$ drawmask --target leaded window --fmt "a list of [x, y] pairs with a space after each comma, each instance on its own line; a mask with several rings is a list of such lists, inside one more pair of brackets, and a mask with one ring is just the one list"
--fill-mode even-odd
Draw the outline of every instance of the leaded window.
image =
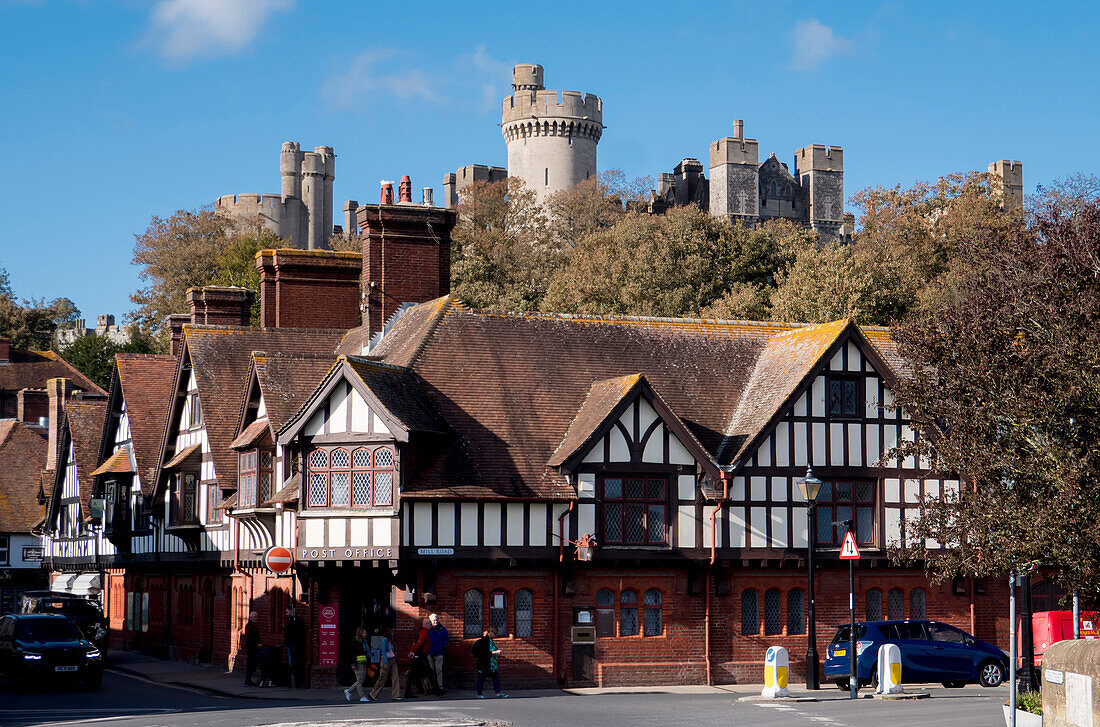
[[926, 617], [926, 594], [923, 589], [917, 588], [910, 592], [910, 613], [909, 618], [912, 620], [924, 620]]
[[603, 484], [603, 542], [609, 544], [663, 545], [667, 542], [666, 523], [668, 480], [664, 477], [605, 477]]
[[788, 635], [805, 634], [804, 596], [803, 591], [797, 589], [793, 589], [787, 592], [787, 631]]
[[741, 601], [741, 631], [742, 635], [755, 635], [759, 634], [759, 608], [758, 595], [756, 590], [748, 589], [742, 592]]
[[596, 637], [615, 637], [615, 599], [614, 592], [610, 589], [605, 588], [599, 590], [596, 595]]
[[242, 508], [262, 507], [273, 497], [272, 485], [274, 456], [271, 450], [255, 449], [239, 453], [239, 473], [238, 506]]
[[876, 483], [871, 481], [841, 482], [823, 482], [813, 511], [816, 521], [816, 544], [826, 546], [832, 545], [839, 546], [843, 541], [845, 530], [840, 526], [834, 527], [833, 523], [839, 522], [852, 521], [854, 534], [859, 545], [873, 545], [875, 539], [874, 520]]
[[519, 638], [531, 638], [533, 635], [533, 593], [527, 589], [521, 589], [515, 593], [514, 610], [514, 616], [515, 636]]
[[888, 618], [891, 620], [900, 620], [904, 619], [904, 592], [899, 588], [894, 588], [889, 591], [887, 596], [888, 606]]
[[768, 635], [782, 634], [781, 601], [781, 592], [777, 589], [772, 588], [765, 592], [764, 615], [764, 633]]
[[386, 506], [392, 505], [395, 476], [395, 454], [391, 447], [359, 447], [352, 449], [338, 447], [333, 449], [317, 448], [311, 450], [307, 459], [308, 471], [308, 504], [312, 507], [356, 508]]
[[464, 595], [464, 623], [463, 632], [465, 638], [477, 638], [483, 635], [483, 595], [481, 591], [476, 589], [470, 589]]
[[648, 589], [644, 594], [643, 598], [644, 608], [644, 636], [658, 636], [663, 634], [663, 625], [661, 605], [662, 603], [662, 597], [660, 591], [656, 589]]
[[508, 634], [507, 623], [507, 594], [502, 591], [495, 591], [490, 595], [489, 616], [489, 625], [494, 628], [497, 636], [505, 636]]
[[862, 377], [832, 374], [828, 378], [828, 411], [830, 418], [858, 418], [861, 413], [861, 402]]
[[878, 589], [869, 589], [865, 596], [865, 616], [867, 621], [879, 621], [883, 620], [883, 610], [882, 591]]
[[623, 591], [620, 596], [620, 636], [636, 636], [639, 632], [638, 599], [636, 591], [627, 589]]

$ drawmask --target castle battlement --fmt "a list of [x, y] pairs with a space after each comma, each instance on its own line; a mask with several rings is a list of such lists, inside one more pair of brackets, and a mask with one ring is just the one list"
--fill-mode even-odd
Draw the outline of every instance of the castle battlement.
[[712, 142], [709, 148], [709, 163], [712, 168], [722, 164], [757, 164], [759, 160], [758, 140], [732, 137], [726, 137]]
[[1023, 178], [1022, 161], [997, 160], [989, 164], [987, 173], [1003, 178], [1007, 181], [1017, 183], [1022, 185]]
[[241, 193], [220, 196], [215, 202], [215, 209], [228, 212], [231, 210], [240, 211], [244, 208], [254, 208], [258, 210], [262, 208], [285, 210], [288, 200], [297, 200], [293, 197], [285, 198], [279, 194]]
[[796, 173], [812, 170], [817, 171], [843, 171], [843, 148], [838, 146], [829, 146], [814, 144], [799, 149], [795, 151]]
[[506, 97], [502, 104], [502, 123], [507, 124], [518, 121], [530, 120], [532, 116], [550, 119], [562, 119], [585, 120], [602, 126], [602, 100], [594, 94], [571, 91], [560, 91], [542, 89], [518, 91]]

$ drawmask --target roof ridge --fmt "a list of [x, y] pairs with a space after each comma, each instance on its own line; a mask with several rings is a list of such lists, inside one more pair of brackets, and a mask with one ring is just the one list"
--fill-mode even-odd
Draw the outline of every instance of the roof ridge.
[[350, 363], [375, 366], [397, 372], [409, 374], [413, 373], [409, 367], [394, 364], [371, 358], [367, 356], [350, 354], [345, 354], [336, 357], [337, 362], [342, 359]]
[[645, 316], [631, 315], [568, 313], [544, 311], [506, 311], [483, 308], [474, 308], [458, 301], [454, 307], [458, 310], [487, 317], [491, 316], [517, 318], [542, 318], [556, 320], [583, 322], [652, 322], [683, 323], [713, 325], [735, 325], [765, 328], [779, 328], [796, 330], [813, 325], [823, 325], [797, 322], [767, 321], [754, 321], [746, 319], [731, 319], [661, 316]]
[[436, 299], [442, 301], [438, 311], [433, 312], [427, 329], [416, 346], [408, 360], [408, 368], [411, 369], [416, 365], [417, 361], [427, 344], [434, 334], [442, 320], [446, 317], [447, 312], [453, 307], [463, 308], [466, 305], [455, 299], [450, 293], [440, 299]]

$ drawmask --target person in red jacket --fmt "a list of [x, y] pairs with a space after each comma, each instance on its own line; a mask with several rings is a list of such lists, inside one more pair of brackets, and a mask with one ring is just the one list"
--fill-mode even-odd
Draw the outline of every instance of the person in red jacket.
[[443, 692], [438, 685], [434, 672], [430, 666], [428, 658], [431, 644], [429, 631], [430, 622], [424, 618], [417, 638], [409, 654], [411, 661], [410, 673], [406, 685], [404, 698], [415, 698], [416, 696], [413, 692], [414, 684], [427, 695], [428, 691], [424, 687], [424, 680], [427, 679], [433, 693], [437, 696], [442, 696]]

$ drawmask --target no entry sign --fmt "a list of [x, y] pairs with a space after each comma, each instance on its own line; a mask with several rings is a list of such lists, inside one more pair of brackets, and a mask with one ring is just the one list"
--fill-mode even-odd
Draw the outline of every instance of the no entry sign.
[[275, 573], [282, 573], [288, 570], [294, 564], [293, 556], [290, 550], [284, 547], [276, 546], [266, 550], [263, 557], [263, 562], [265, 567]]

